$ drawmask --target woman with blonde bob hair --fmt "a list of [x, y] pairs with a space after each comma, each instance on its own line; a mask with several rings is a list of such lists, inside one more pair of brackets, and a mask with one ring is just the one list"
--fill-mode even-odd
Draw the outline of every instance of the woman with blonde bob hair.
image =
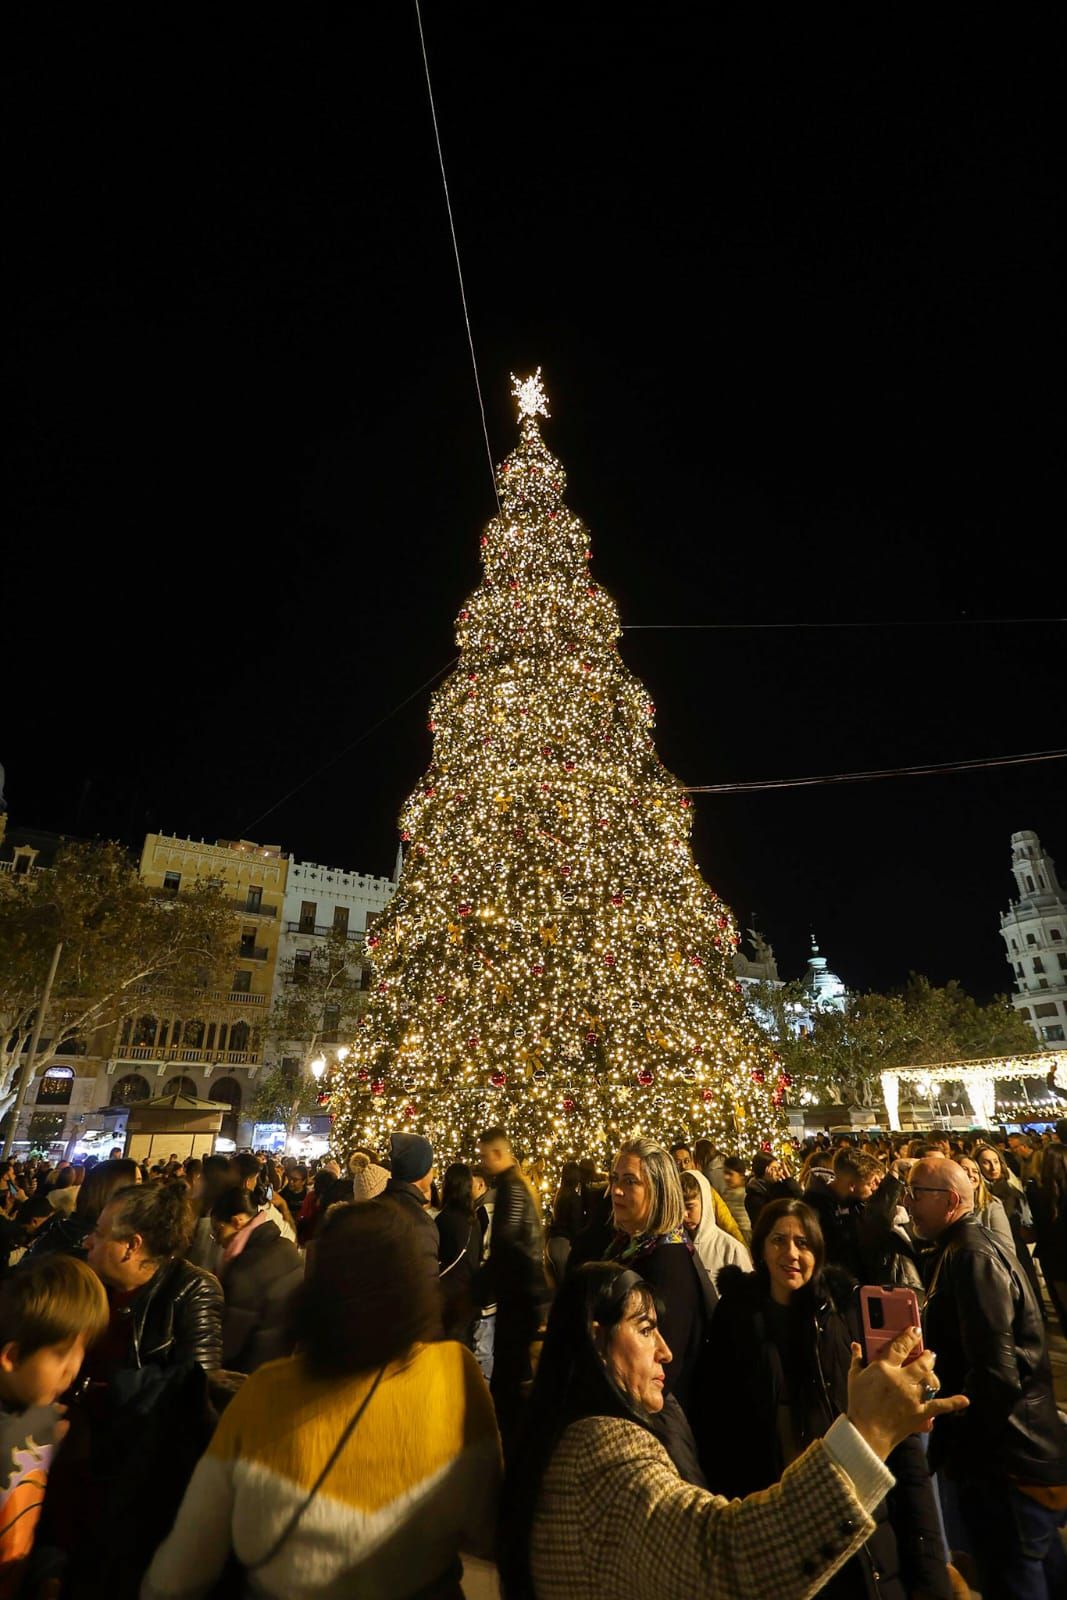
[[685, 1205], [679, 1174], [670, 1153], [650, 1138], [631, 1138], [621, 1146], [612, 1167], [610, 1189], [615, 1236], [608, 1250], [609, 1258], [635, 1270], [652, 1287], [661, 1303], [660, 1327], [675, 1356], [665, 1374], [665, 1394], [674, 1395], [683, 1408], [687, 1408], [713, 1302], [708, 1281], [698, 1266], [685, 1227]]

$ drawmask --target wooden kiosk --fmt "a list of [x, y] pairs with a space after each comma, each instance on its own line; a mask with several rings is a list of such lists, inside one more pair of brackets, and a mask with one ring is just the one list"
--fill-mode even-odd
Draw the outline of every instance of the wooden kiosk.
[[128, 1112], [125, 1156], [138, 1161], [159, 1161], [175, 1153], [180, 1158], [203, 1157], [213, 1152], [215, 1140], [220, 1131], [223, 1117], [232, 1109], [228, 1103], [202, 1100], [181, 1092], [133, 1104]]

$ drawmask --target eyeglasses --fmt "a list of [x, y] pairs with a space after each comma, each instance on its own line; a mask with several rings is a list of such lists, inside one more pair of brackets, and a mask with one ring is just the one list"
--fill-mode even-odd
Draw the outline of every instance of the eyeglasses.
[[925, 1193], [942, 1194], [944, 1195], [950, 1192], [942, 1188], [931, 1186], [916, 1186], [906, 1185], [903, 1192], [903, 1198], [907, 1201], [912, 1201], [917, 1194]]
[[775, 1251], [782, 1251], [793, 1245], [801, 1253], [814, 1255], [814, 1249], [807, 1239], [789, 1234], [776, 1233], [769, 1236], [767, 1242]]

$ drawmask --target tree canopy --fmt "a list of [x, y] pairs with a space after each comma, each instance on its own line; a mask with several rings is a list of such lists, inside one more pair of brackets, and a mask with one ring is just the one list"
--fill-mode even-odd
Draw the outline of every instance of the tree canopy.
[[166, 1008], [171, 1014], [188, 1015], [203, 1010], [213, 990], [228, 990], [238, 943], [237, 924], [221, 889], [201, 883], [173, 898], [145, 885], [123, 847], [108, 843], [67, 843], [58, 852], [52, 867], [20, 875], [0, 874], [0, 1114], [9, 1110], [17, 1091], [17, 1075], [30, 1041], [54, 949], [61, 941], [62, 949], [33, 1067], [35, 1074], [44, 1070], [61, 1050], [79, 1041], [90, 1044], [94, 1036], [144, 1012]]

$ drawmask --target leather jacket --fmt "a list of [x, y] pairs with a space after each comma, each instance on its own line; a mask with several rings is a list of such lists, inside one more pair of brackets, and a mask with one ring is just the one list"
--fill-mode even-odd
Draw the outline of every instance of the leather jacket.
[[937, 1353], [937, 1374], [944, 1394], [966, 1393], [971, 1403], [967, 1411], [938, 1419], [931, 1437], [929, 1456], [931, 1470], [945, 1469], [952, 1477], [1014, 1478], [1027, 1485], [1057, 1485], [1067, 1482], [1067, 1431], [1056, 1410], [1040, 1308], [1021, 1264], [989, 1232], [972, 1211], [950, 1225], [923, 1263], [928, 1295], [924, 1315], [925, 1343]]
[[479, 1289], [483, 1306], [493, 1302], [539, 1304], [546, 1294], [543, 1266], [543, 1231], [533, 1196], [515, 1165], [496, 1175], [495, 1183], [495, 1202], [488, 1260], [480, 1275]]
[[209, 1372], [221, 1368], [222, 1356], [223, 1293], [215, 1276], [179, 1258], [166, 1262], [129, 1302], [127, 1313], [131, 1319], [130, 1365], [138, 1369], [150, 1366], [169, 1366], [192, 1360]]

